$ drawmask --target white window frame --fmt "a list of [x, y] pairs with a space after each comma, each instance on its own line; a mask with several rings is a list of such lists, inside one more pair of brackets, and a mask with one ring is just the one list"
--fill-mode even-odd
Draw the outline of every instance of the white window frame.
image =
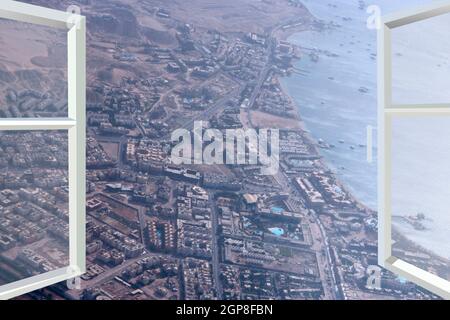
[[392, 117], [411, 117], [435, 115], [450, 116], [450, 102], [446, 104], [415, 104], [408, 105], [394, 104], [392, 100], [392, 36], [391, 31], [396, 28], [445, 14], [450, 12], [450, 1], [441, 1], [434, 4], [423, 6], [417, 9], [397, 14], [390, 15], [382, 19], [378, 33], [378, 124], [379, 128], [378, 133], [378, 224], [378, 261], [381, 266], [430, 291], [446, 299], [450, 299], [450, 282], [438, 276], [419, 268], [392, 255], [392, 250], [391, 191], [391, 177]]
[[69, 266], [0, 286], [0, 300], [8, 299], [63, 281], [82, 275], [85, 271], [85, 186], [85, 155], [86, 151], [85, 142], [86, 131], [85, 124], [86, 82], [86, 20], [84, 16], [9, 0], [0, 0], [0, 18], [2, 18], [67, 30], [68, 60], [68, 118], [16, 118], [0, 119], [0, 131], [15, 130], [68, 130], [68, 167], [69, 189]]

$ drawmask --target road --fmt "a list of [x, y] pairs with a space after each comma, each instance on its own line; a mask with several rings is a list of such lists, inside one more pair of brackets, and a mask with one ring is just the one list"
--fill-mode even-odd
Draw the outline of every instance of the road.
[[[315, 244], [319, 253], [318, 258], [318, 263], [321, 270], [321, 276], [324, 290], [328, 292], [328, 297], [326, 298], [332, 299], [340, 295], [337, 285], [336, 276], [334, 272], [332, 259], [331, 258], [330, 245], [329, 240], [324, 227], [322, 223], [314, 211], [310, 210], [311, 214], [310, 217], [312, 217], [315, 225], [317, 226], [320, 231], [320, 241]], [[285, 192], [288, 192], [291, 196], [299, 197], [298, 191], [294, 188], [292, 186], [286, 173], [280, 170], [274, 177], [276, 181], [280, 184]], [[326, 275], [329, 273], [331, 276], [331, 288], [327, 288]], [[326, 260], [323, 264], [320, 260], [321, 259], [320, 254], [325, 249]], [[313, 242], [316, 242], [313, 234], [312, 238]], [[305, 208], [306, 207], [302, 202], [302, 207]]]
[[[334, 273], [333, 264], [331, 258], [330, 247], [327, 235], [322, 223], [315, 213], [312, 214], [315, 224], [319, 227], [321, 236], [321, 243], [325, 249], [328, 264], [328, 268], [331, 274], [332, 281], [332, 285], [334, 288], [334, 295], [338, 295], [336, 277]], [[295, 197], [299, 197], [300, 196], [295, 188], [293, 188], [290, 179], [281, 168], [274, 177], [275, 180], [281, 187], [286, 192]], [[251, 107], [255, 101], [267, 77], [270, 70], [270, 60], [261, 73], [260, 77], [250, 100], [249, 109], [251, 109]], [[270, 44], [268, 49], [269, 59], [271, 54], [275, 48], [276, 43], [272, 36], [281, 26], [276, 26], [269, 34]], [[304, 204], [299, 201], [291, 201], [294, 208], [298, 209], [305, 208]], [[323, 284], [325, 289], [327, 284], [326, 280]], [[249, 121], [252, 125], [251, 117], [249, 114]]]
[[[329, 244], [327, 236], [322, 224], [318, 218], [314, 213], [313, 217], [315, 224], [320, 230], [321, 239], [319, 243], [321, 248], [325, 248], [328, 267], [324, 266], [318, 261], [319, 265], [322, 265], [321, 277], [325, 291], [327, 292], [326, 296], [331, 299], [339, 293], [336, 290], [336, 278], [333, 269]], [[216, 284], [218, 298], [221, 299], [223, 295], [223, 290], [220, 277], [220, 247], [218, 241], [218, 214], [217, 209], [213, 200], [214, 194], [212, 193], [209, 200], [211, 209], [212, 235], [212, 252], [213, 250], [212, 263], [213, 277]], [[248, 110], [251, 110], [255, 102], [261, 91], [265, 81], [271, 69], [270, 58], [276, 43], [271, 37], [269, 46], [267, 50], [267, 62], [260, 74], [254, 89], [249, 100]], [[239, 89], [230, 93], [226, 96], [220, 99], [212, 108], [188, 121], [184, 124], [184, 128], [188, 128], [193, 125], [194, 121], [202, 119], [209, 119], [210, 116], [218, 112], [225, 104], [229, 99], [239, 93], [243, 89]], [[298, 194], [292, 185], [287, 175], [280, 169], [274, 178], [284, 191], [292, 195]], [[330, 289], [326, 280], [328, 272], [330, 268], [332, 284]], [[250, 115], [249, 116], [249, 124], [253, 126]], [[277, 28], [276, 28], [269, 34], [272, 35]], [[298, 201], [299, 206], [302, 201]]]
[[209, 205], [211, 209], [212, 237], [212, 265], [213, 277], [215, 284], [218, 299], [223, 299], [223, 290], [222, 283], [220, 277], [220, 251], [219, 238], [218, 225], [219, 227], [218, 219], [218, 215], [217, 208], [214, 202], [215, 193], [210, 193], [209, 198]]
[[192, 129], [195, 121], [199, 121], [203, 120], [205, 121], [209, 120], [211, 116], [217, 114], [224, 109], [228, 101], [233, 98], [240, 95], [243, 89], [240, 87], [231, 91], [227, 94], [215, 102], [212, 107], [209, 108], [203, 112], [198, 114], [194, 116], [190, 119], [182, 124], [181, 127], [185, 129]]
[[145, 245], [146, 245], [145, 236], [145, 229], [147, 224], [146, 223], [145, 217], [146, 211], [146, 207], [143, 207], [139, 206], [138, 211], [139, 227], [141, 238], [141, 243]]
[[324, 246], [328, 265], [330, 274], [331, 274], [332, 284], [334, 288], [334, 298], [342, 296], [338, 287], [335, 272], [333, 266], [334, 265], [331, 256], [331, 252], [329, 240], [328, 236], [326, 234], [325, 228], [320, 220], [317, 216], [315, 212], [312, 212], [312, 215], [317, 223], [320, 229], [321, 234], [324, 241]]
[[127, 260], [118, 266], [107, 270], [101, 274], [97, 276], [91, 280], [81, 282], [81, 290], [75, 290], [73, 294], [69, 293], [70, 296], [81, 293], [82, 290], [86, 288], [90, 288], [94, 287], [103, 283], [107, 280], [113, 279], [114, 277], [119, 276], [121, 272], [135, 263], [145, 258], [148, 258], [154, 256], [158, 257], [162, 257], [173, 258], [173, 256], [169, 254], [161, 253], [147, 253], [135, 258]]

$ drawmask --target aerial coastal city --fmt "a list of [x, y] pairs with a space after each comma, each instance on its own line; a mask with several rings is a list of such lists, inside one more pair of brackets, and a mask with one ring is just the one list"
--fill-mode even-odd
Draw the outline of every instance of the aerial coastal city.
[[[281, 78], [304, 71], [294, 66], [299, 59], [315, 61], [328, 52], [300, 47], [287, 41], [290, 35], [308, 30], [323, 31], [337, 26], [312, 15], [300, 0], [31, 0], [26, 2], [65, 11], [71, 5], [77, 5], [88, 22], [87, 97], [87, 271], [74, 286], [62, 283], [22, 296], [16, 299], [89, 300], [277, 300], [438, 299], [435, 295], [380, 268], [380, 286], [373, 286], [370, 279], [377, 263], [377, 213], [358, 201], [323, 160], [319, 150], [334, 146], [312, 136], [304, 127], [298, 106], [282, 85]], [[68, 265], [68, 188], [67, 131], [4, 131], [0, 136], [0, 285]], [[63, 33], [42, 27], [24, 29], [20, 23], [0, 19], [0, 44], [11, 49], [0, 52], [0, 118], [67, 116], [66, 53]], [[261, 164], [174, 164], [171, 160], [172, 150], [178, 143], [171, 138], [176, 129], [192, 130], [199, 121], [207, 128], [221, 130], [279, 129], [279, 168], [274, 175], [262, 175]], [[429, 271], [448, 276], [449, 261], [423, 249], [397, 234], [396, 254]], [[28, 42], [30, 49], [22, 55], [16, 54], [13, 42]], [[422, 216], [406, 218], [419, 228]], [[249, 142], [245, 154], [251, 154]], [[361, 0], [354, 5], [365, 7]]]

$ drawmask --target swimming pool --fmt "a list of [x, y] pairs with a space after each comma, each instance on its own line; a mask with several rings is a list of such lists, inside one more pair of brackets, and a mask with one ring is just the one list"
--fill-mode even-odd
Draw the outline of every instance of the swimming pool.
[[276, 227], [272, 228], [267, 229], [273, 234], [277, 236], [281, 236], [284, 235], [285, 232], [284, 231], [282, 228], [281, 228]]
[[271, 210], [273, 213], [280, 213], [284, 212], [284, 209], [280, 207], [272, 207]]

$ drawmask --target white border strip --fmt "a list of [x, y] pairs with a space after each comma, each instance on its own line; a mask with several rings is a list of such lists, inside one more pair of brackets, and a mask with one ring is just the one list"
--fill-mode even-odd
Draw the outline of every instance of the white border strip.
[[8, 19], [18, 21], [34, 24], [63, 29], [74, 26], [74, 22], [72, 21], [73, 15], [72, 13], [46, 8], [17, 1], [7, 0], [0, 0], [0, 18]]
[[0, 300], [5, 300], [10, 299], [29, 292], [43, 288], [68, 279], [82, 275], [82, 273], [76, 271], [69, 267], [70, 268], [62, 268], [58, 269], [31, 277], [21, 280], [7, 284], [0, 287]]
[[10, 118], [0, 119], [0, 130], [67, 130], [71, 128], [76, 126], [76, 121], [71, 119], [45, 118], [16, 118], [18, 119]]
[[69, 63], [68, 70], [68, 109], [69, 117], [76, 120], [76, 126], [69, 130], [69, 215], [70, 219], [69, 223], [70, 237], [70, 264], [80, 272], [84, 274], [85, 270], [86, 258], [85, 254], [86, 242], [85, 228], [86, 188], [86, 145], [86, 110], [85, 106], [86, 100], [86, 18], [79, 19], [79, 24], [73, 27], [68, 33], [68, 59]]

